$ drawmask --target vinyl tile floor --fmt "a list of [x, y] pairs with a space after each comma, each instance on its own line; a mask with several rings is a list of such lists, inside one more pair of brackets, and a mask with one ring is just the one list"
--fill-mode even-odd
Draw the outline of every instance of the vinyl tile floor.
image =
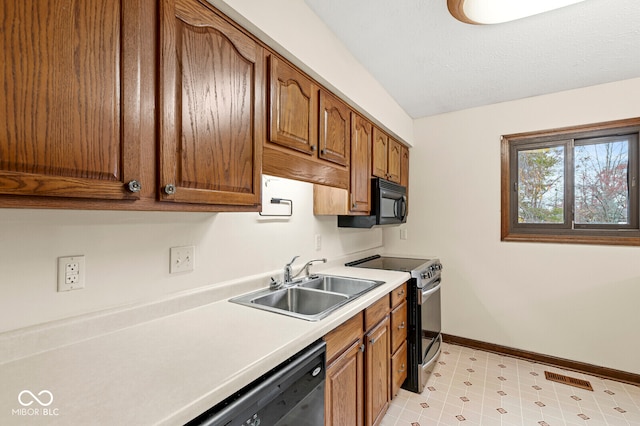
[[[417, 394], [401, 389], [391, 403], [387, 413], [381, 422], [381, 426], [427, 426], [431, 425], [480, 426], [509, 426], [513, 425], [552, 426], [574, 425], [589, 426], [640, 426], [640, 387], [565, 370], [524, 360], [445, 343], [440, 356], [422, 394]], [[593, 391], [547, 380], [544, 371], [562, 374], [573, 378], [590, 381]]]

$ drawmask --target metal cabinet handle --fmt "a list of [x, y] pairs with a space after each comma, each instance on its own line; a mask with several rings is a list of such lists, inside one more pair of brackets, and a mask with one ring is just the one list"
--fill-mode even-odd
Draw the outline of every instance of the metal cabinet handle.
[[127, 188], [128, 190], [133, 193], [136, 193], [141, 191], [141, 185], [139, 181], [135, 180], [132, 180], [128, 183]]
[[398, 329], [404, 329], [405, 327], [405, 322], [403, 321], [398, 327]]
[[404, 363], [401, 365], [401, 369], [397, 371], [400, 373], [403, 373], [405, 371], [406, 367]]
[[172, 184], [167, 184], [164, 188], [164, 192], [168, 195], [170, 195], [175, 194], [176, 190], [176, 187]]

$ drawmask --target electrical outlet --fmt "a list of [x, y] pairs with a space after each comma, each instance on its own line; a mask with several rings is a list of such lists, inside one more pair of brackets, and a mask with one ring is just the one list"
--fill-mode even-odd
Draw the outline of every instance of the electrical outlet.
[[195, 268], [195, 246], [183, 246], [181, 247], [174, 247], [170, 249], [170, 274], [193, 271]]
[[408, 230], [405, 228], [401, 228], [400, 231], [400, 239], [403, 240], [407, 240], [408, 234]]
[[316, 234], [314, 238], [314, 242], [315, 250], [317, 251], [321, 250], [322, 246], [322, 238], [320, 234]]
[[58, 257], [58, 268], [57, 291], [60, 292], [81, 289], [85, 287], [85, 259], [84, 255], [77, 255], [79, 256], [63, 257]]

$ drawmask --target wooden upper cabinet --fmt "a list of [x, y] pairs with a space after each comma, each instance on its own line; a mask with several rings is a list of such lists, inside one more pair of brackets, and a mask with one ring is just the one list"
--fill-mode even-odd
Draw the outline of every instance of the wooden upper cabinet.
[[350, 188], [350, 211], [368, 213], [370, 209], [371, 183], [369, 167], [371, 155], [371, 148], [373, 128], [371, 123], [352, 111], [351, 149]]
[[393, 182], [400, 183], [401, 173], [401, 168], [402, 146], [400, 143], [390, 138], [389, 139], [388, 153], [387, 160], [388, 163], [387, 168], [387, 179]]
[[85, 0], [73, 3], [60, 0], [46, 1], [4, 1], [0, 7], [0, 21], [3, 29], [0, 33], [0, 87], [0, 193], [4, 194], [107, 199], [138, 199], [140, 186], [140, 149], [138, 120], [140, 113], [140, 71], [141, 37], [146, 36], [139, 31], [141, 0]]
[[409, 150], [406, 146], [402, 146], [401, 162], [400, 177], [400, 184], [408, 189], [409, 181]]
[[387, 179], [387, 162], [389, 138], [386, 134], [376, 127], [373, 127], [373, 147], [372, 170], [371, 174], [380, 178]]
[[379, 177], [396, 183], [400, 183], [401, 175], [401, 163], [402, 149], [403, 145], [391, 138], [381, 130], [374, 126], [373, 135], [373, 153], [371, 175]]
[[195, 0], [165, 0], [161, 3], [160, 96], [160, 200], [167, 201], [210, 204], [260, 205], [262, 146], [264, 135], [264, 52], [259, 44], [215, 13], [207, 2]]
[[269, 138], [270, 142], [284, 146], [309, 155], [314, 155], [317, 150], [317, 115], [318, 89], [312, 81], [303, 74], [285, 62], [272, 54], [269, 59], [270, 63], [270, 97]]
[[349, 166], [350, 143], [350, 112], [350, 108], [343, 102], [328, 92], [321, 90], [320, 95], [319, 122], [319, 149], [318, 157], [325, 160], [344, 166]]

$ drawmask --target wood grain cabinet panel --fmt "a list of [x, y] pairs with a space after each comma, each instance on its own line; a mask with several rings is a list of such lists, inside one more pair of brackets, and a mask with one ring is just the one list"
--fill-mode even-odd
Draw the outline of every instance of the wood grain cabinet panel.
[[260, 205], [262, 142], [264, 134], [264, 53], [260, 45], [214, 12], [207, 3], [194, 0], [163, 0], [162, 5], [160, 91], [161, 118], [160, 133], [160, 199], [165, 201], [212, 204]]
[[402, 151], [403, 145], [389, 136], [377, 127], [374, 127], [373, 132], [372, 165], [371, 172], [372, 176], [376, 176], [396, 183], [401, 183], [401, 173]]
[[373, 127], [371, 123], [352, 111], [351, 150], [350, 187], [350, 211], [355, 212], [368, 213], [370, 210], [371, 186], [370, 171], [369, 167], [371, 155], [371, 148]]
[[391, 312], [391, 353], [395, 352], [407, 338], [407, 304], [405, 300]]
[[400, 184], [408, 189], [409, 181], [409, 150], [406, 146], [402, 146], [401, 166], [400, 173]]
[[340, 357], [327, 367], [325, 391], [325, 426], [348, 425], [359, 426], [363, 425], [364, 380], [363, 353], [361, 349], [363, 339], [359, 339], [343, 352]]
[[400, 143], [390, 138], [389, 139], [388, 151], [387, 162], [388, 162], [387, 169], [387, 179], [393, 182], [400, 183], [401, 177], [401, 168], [402, 146]]
[[315, 155], [317, 148], [317, 106], [318, 88], [311, 80], [275, 55], [270, 55], [269, 59], [270, 69], [270, 79], [269, 138], [270, 142], [275, 143], [308, 155]]
[[[389, 326], [389, 318], [387, 315], [381, 322], [365, 335], [365, 423], [367, 426], [378, 425], [381, 421], [389, 406], [390, 396], [390, 382], [389, 365], [390, 359]], [[389, 298], [385, 298], [387, 303]]]
[[373, 130], [372, 167], [371, 174], [380, 178], [387, 179], [387, 162], [389, 137], [386, 134], [376, 127], [374, 127]]
[[391, 398], [395, 397], [407, 377], [407, 342], [405, 340], [391, 358]]
[[141, 39], [139, 28], [142, 0], [85, 0], [76, 2], [53, 0], [49, 1], [4, 1], [0, 7], [0, 56], [0, 109], [0, 193], [5, 194], [104, 199], [138, 199], [140, 192], [140, 154], [139, 129], [141, 77], [140, 73]]
[[324, 160], [329, 161], [344, 166], [348, 166], [351, 143], [351, 113], [350, 109], [347, 105], [331, 94], [321, 89], [320, 94], [319, 121], [319, 149], [318, 157]]

